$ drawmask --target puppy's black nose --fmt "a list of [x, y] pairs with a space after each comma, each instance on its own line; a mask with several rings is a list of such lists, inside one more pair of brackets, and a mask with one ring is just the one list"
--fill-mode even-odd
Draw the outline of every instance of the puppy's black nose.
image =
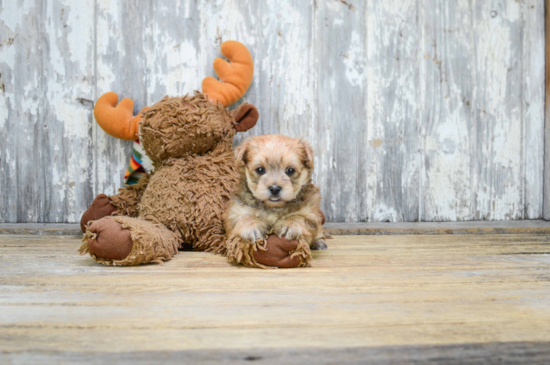
[[269, 187], [271, 194], [275, 196], [279, 194], [279, 192], [283, 189], [279, 186], [277, 185], [273, 185]]

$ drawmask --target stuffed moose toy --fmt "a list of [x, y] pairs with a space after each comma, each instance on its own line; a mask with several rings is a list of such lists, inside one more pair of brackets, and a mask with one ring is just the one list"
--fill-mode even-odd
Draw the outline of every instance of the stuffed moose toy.
[[227, 247], [223, 221], [224, 212], [239, 179], [232, 145], [236, 132], [242, 132], [254, 127], [260, 115], [254, 105], [244, 104], [232, 112], [227, 108], [243, 96], [251, 84], [254, 70], [252, 57], [245, 46], [235, 41], [226, 41], [221, 46], [221, 52], [230, 62], [216, 57], [214, 68], [221, 81], [208, 77], [202, 81], [202, 92], [182, 97], [166, 97], [150, 107], [142, 109], [137, 116], [133, 116], [134, 101], [124, 98], [117, 106], [118, 96], [113, 91], [99, 97], [94, 109], [95, 119], [104, 131], [117, 138], [128, 140], [139, 139], [139, 143], [152, 162], [154, 169], [132, 185], [125, 186], [114, 196], [98, 195], [82, 217], [81, 226], [84, 236], [80, 254], [88, 253], [99, 263], [114, 265], [135, 265], [169, 260], [179, 249], [190, 248], [226, 255], [231, 262], [254, 267], [307, 266], [311, 258], [310, 251], [292, 252], [297, 244], [274, 235], [268, 237], [261, 249], [249, 250], [253, 243], [241, 242]]

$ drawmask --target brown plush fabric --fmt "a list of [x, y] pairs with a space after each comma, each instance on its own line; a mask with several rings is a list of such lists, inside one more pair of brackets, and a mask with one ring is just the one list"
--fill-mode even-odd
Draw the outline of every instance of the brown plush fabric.
[[139, 204], [141, 200], [143, 193], [147, 187], [149, 180], [149, 174], [139, 180], [136, 184], [119, 189], [119, 194], [109, 197], [111, 204], [117, 208], [118, 215], [123, 215], [133, 217], [137, 217], [139, 214]]
[[[236, 130], [235, 111], [230, 111], [219, 104], [212, 103], [198, 92], [191, 96], [165, 98], [152, 106], [144, 115], [140, 129], [142, 146], [155, 165], [155, 171], [134, 185], [120, 189], [119, 194], [110, 197], [111, 204], [117, 208], [117, 217], [110, 217], [132, 231], [132, 250], [126, 258], [114, 260], [109, 254], [93, 255], [99, 262], [112, 263], [119, 265], [133, 265], [169, 259], [184, 242], [194, 248], [222, 254], [226, 251], [223, 224], [223, 214], [239, 179], [235, 164], [232, 145]], [[102, 242], [101, 235], [88, 230], [81, 252], [94, 254], [94, 248]]]
[[270, 234], [267, 239], [258, 241], [254, 243], [242, 240], [239, 236], [233, 236], [229, 237], [226, 243], [227, 247], [227, 254], [230, 262], [247, 266], [265, 269], [274, 268], [283, 268], [304, 267], [308, 266], [312, 257], [309, 246], [305, 240], [289, 240], [279, 237], [274, 234]]
[[100, 220], [93, 222], [88, 229], [91, 235], [87, 242], [88, 249], [91, 254], [97, 257], [110, 260], [121, 260], [127, 257], [131, 251], [133, 246], [130, 230], [122, 227], [122, 224], [113, 219], [100, 219]]
[[203, 154], [209, 151], [217, 144], [234, 136], [235, 130], [232, 126], [232, 119], [230, 113], [221, 105], [208, 101], [203, 94], [197, 92], [195, 95], [180, 97], [166, 97], [151, 106], [145, 114], [140, 129], [142, 145], [148, 156], [157, 164], [170, 158], [181, 158], [187, 155], [198, 154]]
[[99, 194], [94, 200], [91, 205], [83, 215], [80, 222], [81, 229], [84, 234], [86, 231], [86, 227], [88, 223], [116, 213], [118, 208], [112, 204], [108, 196], [104, 194]]
[[192, 244], [194, 248], [219, 253], [224, 253], [225, 249], [224, 245], [225, 235], [223, 228], [223, 214], [238, 179], [231, 147], [220, 145], [214, 150], [204, 155], [186, 159], [173, 159], [162, 164], [151, 177], [147, 189], [143, 195], [140, 205], [140, 216], [149, 220], [155, 220], [165, 225], [171, 230], [180, 232], [184, 242]]
[[[158, 263], [168, 260], [176, 253], [178, 248], [181, 243], [181, 236], [169, 230], [161, 224], [147, 221], [137, 218], [117, 216], [103, 218], [102, 220], [113, 220], [119, 223], [122, 229], [130, 231], [132, 242], [132, 249], [126, 257], [121, 260], [102, 257], [93, 254], [90, 249], [89, 243], [94, 240], [102, 242], [103, 240], [102, 234], [110, 234], [117, 231], [113, 230], [107, 230], [95, 233], [88, 229], [83, 239], [84, 244], [80, 247], [79, 252], [82, 254], [89, 253], [97, 261], [104, 264], [121, 266], [145, 264], [146, 263]], [[106, 236], [106, 241], [123, 240], [117, 237], [121, 233], [115, 233], [115, 237]]]

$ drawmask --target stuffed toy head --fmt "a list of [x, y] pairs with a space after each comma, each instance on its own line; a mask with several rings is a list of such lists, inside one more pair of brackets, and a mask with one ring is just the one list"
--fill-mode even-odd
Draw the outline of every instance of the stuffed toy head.
[[192, 96], [176, 97], [166, 97], [149, 108], [143, 115], [140, 127], [140, 138], [144, 151], [152, 160], [156, 164], [169, 158], [180, 158], [188, 154], [203, 154], [220, 145], [232, 145], [234, 137], [236, 132], [248, 130], [255, 124], [258, 118], [258, 113], [254, 106], [247, 104], [241, 105], [238, 110], [230, 111], [221, 104], [211, 102], [200, 92]]
[[248, 130], [255, 125], [259, 117], [259, 113], [253, 105], [243, 104], [236, 110], [230, 111], [226, 108], [242, 97], [251, 84], [254, 69], [252, 57], [245, 46], [235, 40], [222, 43], [221, 52], [230, 62], [217, 57], [214, 63], [214, 68], [220, 79], [219, 81], [211, 77], [206, 77], [202, 82], [203, 93], [197, 92], [193, 96], [175, 97], [166, 97], [150, 107], [143, 108], [134, 118], [133, 113], [134, 102], [130, 99], [124, 99], [118, 104], [118, 95], [110, 91], [98, 99], [94, 111], [96, 120], [103, 130], [112, 136], [125, 140], [135, 140], [138, 146], [134, 146], [134, 153], [130, 165], [130, 169], [135, 171], [146, 159], [150, 159], [153, 166], [168, 158], [179, 158], [189, 154], [204, 154], [216, 146], [231, 145], [236, 132]]

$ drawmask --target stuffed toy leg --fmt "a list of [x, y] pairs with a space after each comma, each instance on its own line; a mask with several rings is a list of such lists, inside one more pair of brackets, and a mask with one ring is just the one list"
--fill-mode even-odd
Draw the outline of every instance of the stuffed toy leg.
[[87, 228], [83, 239], [84, 243], [79, 250], [81, 254], [88, 253], [99, 262], [112, 265], [121, 266], [134, 265], [148, 263], [159, 263], [170, 259], [177, 251], [182, 241], [180, 235], [171, 231], [163, 225], [138, 218], [123, 216], [109, 216], [93, 222]]

